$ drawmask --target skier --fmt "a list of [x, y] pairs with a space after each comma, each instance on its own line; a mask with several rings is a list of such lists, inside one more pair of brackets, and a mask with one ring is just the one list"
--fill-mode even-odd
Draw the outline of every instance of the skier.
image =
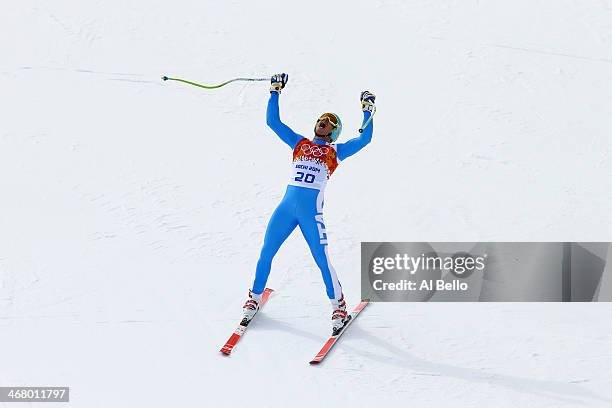
[[[310, 140], [296, 133], [280, 120], [279, 111], [279, 95], [288, 82], [288, 75], [283, 73], [271, 76], [270, 97], [267, 108], [267, 124], [293, 151], [293, 163], [291, 177], [284, 196], [268, 223], [260, 256], [257, 264], [254, 282], [248, 298], [243, 308], [244, 312], [243, 325], [247, 325], [259, 309], [262, 294], [269, 276], [273, 258], [282, 244], [298, 225], [321, 272], [328, 296], [332, 305], [332, 331], [334, 335], [341, 331], [348, 319], [342, 288], [329, 258], [327, 246], [327, 234], [322, 215], [324, 189], [328, 180], [340, 162], [358, 152], [371, 141], [373, 130], [373, 123], [369, 124], [358, 137], [352, 139], [345, 143], [335, 144], [342, 129], [340, 118], [335, 113], [324, 113], [318, 119], [314, 128], [314, 138]], [[375, 97], [372, 93], [365, 91], [361, 93], [361, 102], [364, 115], [363, 124], [369, 119], [374, 107]]]

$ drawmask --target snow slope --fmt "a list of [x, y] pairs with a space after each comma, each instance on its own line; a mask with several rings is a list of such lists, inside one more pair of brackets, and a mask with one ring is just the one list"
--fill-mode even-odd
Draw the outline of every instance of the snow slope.
[[318, 114], [331, 110], [342, 115], [345, 141], [360, 126], [359, 92], [369, 88], [379, 95], [373, 144], [340, 167], [327, 188], [326, 221], [330, 234], [330, 252], [351, 304], [359, 298], [359, 245], [361, 241], [610, 241], [612, 234], [610, 132], [612, 85], [612, 3], [605, 1], [443, 1], [263, 2], [153, 1], [92, 2], [31, 0], [3, 5], [0, 21], [4, 35], [0, 37], [0, 385], [70, 385], [71, 407], [262, 406], [380, 406], [406, 404], [417, 407], [612, 407], [610, 304], [374, 304], [365, 311], [321, 367], [307, 365], [329, 332], [329, 308], [318, 272], [299, 233], [292, 235], [277, 257], [269, 284], [277, 291], [230, 359], [217, 353], [239, 319], [267, 220], [286, 187], [290, 151], [265, 126], [267, 83], [233, 84], [213, 92], [159, 80], [165, 73], [211, 84], [235, 77], [288, 72], [291, 80], [280, 101], [283, 120], [308, 135]]

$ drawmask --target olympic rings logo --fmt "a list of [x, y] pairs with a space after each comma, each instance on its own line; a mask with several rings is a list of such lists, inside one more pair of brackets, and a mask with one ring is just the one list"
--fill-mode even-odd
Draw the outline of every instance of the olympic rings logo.
[[301, 146], [301, 150], [304, 154], [309, 155], [311, 155], [315, 157], [320, 157], [329, 153], [329, 148], [325, 146], [314, 146], [306, 144], [305, 144]]

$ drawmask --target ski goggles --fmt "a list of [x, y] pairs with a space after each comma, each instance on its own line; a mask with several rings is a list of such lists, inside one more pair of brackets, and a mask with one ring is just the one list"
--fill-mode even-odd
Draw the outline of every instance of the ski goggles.
[[338, 118], [335, 114], [329, 113], [325, 113], [321, 115], [317, 121], [317, 122], [323, 120], [321, 119], [327, 118], [333, 127], [336, 128], [338, 127]]

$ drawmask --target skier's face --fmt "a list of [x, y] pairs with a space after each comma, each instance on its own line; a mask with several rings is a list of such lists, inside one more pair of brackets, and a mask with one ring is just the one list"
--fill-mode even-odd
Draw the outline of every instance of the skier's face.
[[322, 115], [317, 121], [315, 127], [315, 136], [329, 136], [337, 125], [337, 123], [333, 123], [331, 118], [327, 115]]

